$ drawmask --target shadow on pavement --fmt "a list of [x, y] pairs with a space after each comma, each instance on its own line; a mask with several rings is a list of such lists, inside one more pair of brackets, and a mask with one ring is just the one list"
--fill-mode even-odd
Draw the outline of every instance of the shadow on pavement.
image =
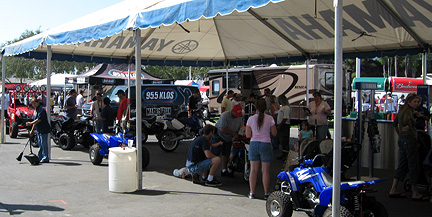
[[64, 209], [59, 207], [42, 205], [19, 204], [8, 204], [0, 203], [0, 213], [8, 213], [11, 215], [18, 215], [23, 213], [26, 211], [45, 211], [43, 210], [50, 211], [64, 211]]
[[167, 194], [189, 194], [208, 195], [219, 196], [238, 197], [243, 197], [243, 195], [229, 194], [212, 193], [204, 192], [197, 192], [179, 191], [172, 191], [154, 190], [150, 190], [142, 189], [144, 190], [139, 190], [128, 194], [142, 195], [147, 196], [157, 196]]

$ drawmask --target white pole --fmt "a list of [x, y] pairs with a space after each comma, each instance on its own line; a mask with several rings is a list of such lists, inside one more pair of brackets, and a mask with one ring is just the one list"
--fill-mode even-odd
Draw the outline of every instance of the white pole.
[[343, 50], [342, 35], [342, 29], [343, 27], [342, 22], [343, 10], [342, 6], [343, 4], [343, 0], [334, 0], [335, 14], [335, 49], [334, 53], [335, 57], [335, 87], [334, 94], [335, 92], [334, 109], [334, 130], [333, 171], [333, 185], [332, 210], [333, 216], [337, 217], [340, 216], [340, 193], [341, 171], [341, 145], [342, 119], [342, 77], [343, 79], [342, 63], [343, 59], [342, 54]]
[[395, 77], [398, 77], [398, 57], [397, 54], [394, 58], [395, 62], [395, 66], [394, 64], [395, 70]]
[[[130, 58], [128, 61], [128, 79], [127, 81], [128, 91], [129, 89], [127, 98], [130, 99], [131, 95], [130, 86], [131, 86], [130, 79], [131, 70], [130, 63]], [[128, 112], [129, 118], [130, 116], [130, 108]]]
[[423, 80], [423, 84], [426, 84], [427, 67], [427, 53], [424, 51], [422, 54], [422, 72]]
[[[48, 123], [51, 124], [50, 122], [51, 120], [51, 86], [51, 64], [52, 52], [51, 47], [49, 44], [47, 47], [47, 87], [46, 89], [47, 93], [46, 101], [47, 111]], [[48, 139], [48, 156], [50, 160], [51, 158], [51, 136], [49, 132]]]
[[226, 94], [228, 94], [229, 87], [228, 83], [229, 79], [228, 80], [229, 73], [228, 72], [229, 68], [228, 70], [229, 66], [229, 63], [227, 63], [226, 68]]
[[[310, 61], [309, 57], [306, 61], [306, 107], [308, 107], [309, 103], [309, 98], [310, 80], [309, 75], [310, 77], [309, 63], [310, 65]], [[299, 104], [299, 108], [300, 110], [300, 106]], [[300, 117], [299, 118], [300, 120]]]
[[189, 80], [194, 80], [192, 79], [191, 70], [191, 65], [189, 68]]
[[357, 57], [356, 58], [356, 76], [357, 78], [361, 77], [361, 59]]
[[[1, 107], [2, 108], [1, 113], [1, 120], [5, 120], [4, 111], [2, 110], [4, 110], [3, 106], [5, 106], [5, 83], [6, 85], [5, 78], [5, 58], [3, 54], [0, 54], [0, 56], [2, 60], [2, 85], [1, 90], [2, 94], [1, 99], [2, 104]], [[0, 140], [2, 144], [5, 144], [5, 129], [6, 121], [2, 121], [1, 128], [1, 136]]]
[[142, 190], [142, 139], [141, 141], [142, 133], [142, 124], [141, 93], [141, 32], [139, 28], [135, 30], [136, 45], [135, 43], [135, 52], [136, 82], [136, 109], [136, 142], [138, 161], [137, 160], [138, 176], [138, 190]]

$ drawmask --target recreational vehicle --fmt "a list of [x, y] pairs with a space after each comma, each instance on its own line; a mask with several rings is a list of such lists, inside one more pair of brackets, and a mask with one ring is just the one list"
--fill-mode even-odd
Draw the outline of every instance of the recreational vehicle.
[[[306, 65], [292, 65], [290, 66], [274, 66], [238, 67], [227, 69], [217, 69], [208, 71], [209, 97], [210, 102], [208, 108], [211, 113], [220, 113], [221, 102], [227, 91], [227, 81], [226, 76], [228, 73], [228, 89], [232, 90], [236, 93], [240, 93], [244, 96], [248, 96], [252, 93], [261, 97], [265, 88], [269, 88], [275, 96], [285, 95], [289, 100], [291, 107], [291, 120], [305, 120], [307, 116], [303, 108], [306, 107], [306, 98], [307, 78]], [[309, 97], [311, 101], [313, 93], [319, 91], [325, 100], [333, 109], [334, 89], [334, 65], [330, 64], [316, 64], [314, 65], [309, 65]], [[350, 91], [346, 88], [350, 89], [349, 80], [350, 78], [345, 67], [343, 67], [343, 99], [344, 111], [348, 111], [347, 103], [350, 103]]]

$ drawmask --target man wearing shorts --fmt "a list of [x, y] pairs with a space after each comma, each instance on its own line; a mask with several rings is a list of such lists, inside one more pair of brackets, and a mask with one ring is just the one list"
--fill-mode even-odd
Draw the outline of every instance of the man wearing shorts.
[[197, 137], [191, 144], [189, 148], [188, 155], [186, 163], [186, 168], [187, 166], [189, 172], [193, 173], [192, 180], [194, 184], [200, 184], [199, 178], [199, 174], [203, 175], [202, 176], [202, 180], [205, 181], [205, 185], [210, 186], [219, 186], [223, 184], [215, 179], [214, 175], [220, 163], [221, 159], [220, 157], [215, 155], [210, 152], [210, 146], [214, 147], [218, 146], [222, 144], [222, 141], [211, 145], [210, 138], [214, 135], [215, 127], [210, 125], [206, 125], [203, 129], [203, 136]]

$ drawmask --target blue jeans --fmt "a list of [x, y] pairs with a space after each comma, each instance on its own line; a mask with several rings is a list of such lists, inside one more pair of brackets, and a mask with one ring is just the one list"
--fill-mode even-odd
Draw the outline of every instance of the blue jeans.
[[327, 138], [327, 134], [329, 127], [328, 129], [328, 125], [320, 125], [316, 126], [315, 132], [316, 140], [321, 141]]
[[48, 147], [48, 141], [49, 133], [43, 134], [37, 133], [37, 136], [39, 148], [38, 157], [40, 161], [47, 161], [49, 160]]
[[404, 180], [405, 176], [408, 172], [410, 181], [412, 185], [418, 184], [419, 170], [419, 163], [418, 144], [416, 139], [412, 137], [404, 136], [399, 136], [398, 144], [399, 148], [399, 161], [398, 166], [395, 173], [394, 178], [400, 181]]
[[208, 172], [210, 170], [211, 166], [211, 159], [207, 159], [205, 160], [195, 164], [188, 167], [188, 171], [192, 173], [197, 173], [202, 174], [200, 173]]
[[267, 162], [271, 162], [273, 159], [273, 149], [271, 143], [267, 143], [255, 141], [251, 141], [250, 144], [248, 155], [250, 161], [256, 161]]

